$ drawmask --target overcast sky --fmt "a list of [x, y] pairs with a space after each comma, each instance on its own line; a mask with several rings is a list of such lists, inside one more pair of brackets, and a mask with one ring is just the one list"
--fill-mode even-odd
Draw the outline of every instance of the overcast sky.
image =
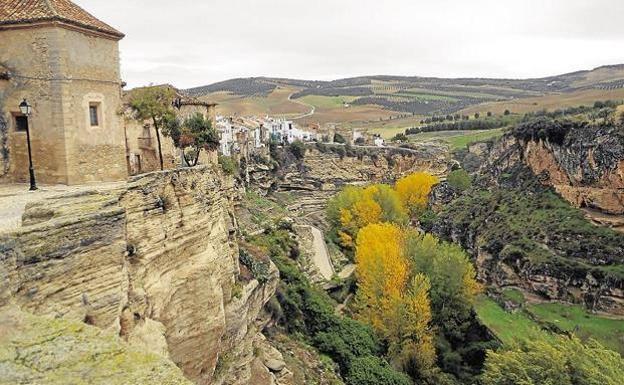
[[181, 88], [204, 85], [236, 77], [267, 76], [325, 80], [362, 75], [384, 74], [453, 77], [505, 77], [520, 78], [552, 75], [609, 64], [624, 63], [624, 0], [274, 0], [74, 0], [88, 11], [127, 35], [120, 43], [122, 75], [131, 87], [153, 83], [170, 83]]

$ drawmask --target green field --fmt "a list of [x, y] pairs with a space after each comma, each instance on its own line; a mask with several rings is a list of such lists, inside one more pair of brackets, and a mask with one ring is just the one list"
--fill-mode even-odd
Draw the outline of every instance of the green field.
[[501, 128], [500, 129], [465, 131], [446, 131], [426, 132], [413, 135], [410, 135], [410, 141], [416, 142], [441, 141], [448, 143], [452, 149], [457, 149], [466, 147], [470, 143], [487, 140], [489, 139], [498, 137], [503, 135], [505, 129]]
[[[613, 319], [589, 313], [583, 306], [558, 303], [551, 303], [529, 304], [512, 313], [504, 310], [497, 302], [486, 296], [480, 296], [475, 305], [475, 309], [480, 320], [487, 327], [506, 345], [529, 338], [546, 338], [556, 332], [572, 332], [584, 340], [593, 338], [608, 348], [619, 352], [624, 355], [624, 320], [618, 319]], [[521, 304], [525, 302], [524, 297], [520, 291], [512, 289], [503, 291], [502, 297], [506, 300]]]
[[587, 312], [585, 308], [579, 305], [568, 305], [557, 303], [545, 303], [541, 304], [527, 305], [527, 311], [537, 319], [544, 325], [553, 325], [558, 329], [565, 332], [573, 332], [582, 339], [594, 338], [607, 347], [617, 351], [624, 355], [624, 320], [605, 318]]
[[308, 104], [320, 108], [330, 109], [335, 108], [344, 108], [344, 103], [350, 103], [357, 98], [356, 97], [350, 96], [327, 96], [309, 95], [298, 99], [306, 104]]
[[475, 303], [475, 309], [481, 322], [497, 336], [504, 345], [511, 345], [518, 340], [528, 338], [547, 338], [548, 333], [542, 330], [539, 325], [528, 317], [525, 312], [519, 311], [513, 313], [509, 313], [502, 308], [493, 300], [486, 296], [480, 296]]

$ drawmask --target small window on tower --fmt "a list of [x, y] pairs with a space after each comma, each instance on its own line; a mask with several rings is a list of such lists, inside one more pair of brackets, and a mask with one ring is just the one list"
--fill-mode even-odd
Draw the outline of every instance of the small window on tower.
[[93, 126], [99, 126], [99, 105], [93, 103], [89, 105], [89, 107], [90, 125]]

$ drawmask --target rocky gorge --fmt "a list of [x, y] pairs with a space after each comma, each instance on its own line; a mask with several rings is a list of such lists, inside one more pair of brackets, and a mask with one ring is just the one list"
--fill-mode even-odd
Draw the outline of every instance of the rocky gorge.
[[475, 176], [475, 186], [458, 199], [448, 199], [448, 209], [443, 209], [434, 229], [439, 235], [462, 244], [474, 257], [482, 280], [495, 287], [520, 287], [547, 300], [559, 300], [585, 304], [590, 309], [624, 315], [624, 281], [620, 270], [624, 259], [624, 240], [621, 233], [623, 207], [624, 137], [620, 126], [603, 124], [595, 125], [582, 124], [555, 132], [552, 124], [545, 127], [527, 125], [519, 126], [498, 140], [472, 144], [458, 157], [463, 166]]

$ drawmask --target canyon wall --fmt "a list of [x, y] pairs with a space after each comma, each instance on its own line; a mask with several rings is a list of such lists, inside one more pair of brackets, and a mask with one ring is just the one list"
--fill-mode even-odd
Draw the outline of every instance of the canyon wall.
[[136, 177], [121, 186], [49, 198], [28, 205], [23, 216], [23, 225], [14, 231], [0, 234], [0, 306], [15, 306], [27, 313], [89, 324], [118, 335], [132, 347], [171, 359], [183, 372], [186, 377], [198, 384], [248, 383], [251, 375], [252, 345], [262, 327], [261, 309], [274, 293], [278, 278], [277, 269], [272, 265], [267, 283], [240, 277], [235, 221], [232, 216], [228, 199], [234, 189], [218, 171], [204, 167], [152, 173]]
[[450, 154], [446, 146], [430, 144], [415, 146], [411, 148], [353, 146], [345, 150], [345, 146], [323, 144], [307, 146], [303, 159], [282, 156], [280, 165], [276, 167], [255, 163], [249, 164], [249, 177], [252, 187], [266, 191], [291, 192], [295, 199], [288, 207], [300, 219], [323, 227], [324, 211], [328, 200], [347, 185], [365, 185], [373, 183], [394, 183], [397, 179], [417, 171], [426, 171], [439, 176], [445, 176], [451, 163]]
[[560, 195], [574, 206], [583, 209], [589, 218], [599, 224], [609, 226], [624, 232], [624, 129], [619, 125], [604, 125], [597, 127], [589, 126], [570, 131], [563, 142], [544, 140], [527, 140], [517, 139], [510, 135], [495, 143], [479, 143], [469, 146], [469, 152], [481, 162], [480, 173], [496, 177], [515, 164], [521, 163], [527, 166], [539, 179], [541, 183], [553, 187]]
[[[624, 315], [624, 280], [619, 272], [624, 261], [624, 240], [621, 234], [605, 231], [592, 231], [591, 226], [581, 228], [582, 217], [557, 218], [557, 226], [552, 226], [553, 232], [545, 234], [542, 228], [516, 232], [526, 239], [519, 238], [506, 216], [519, 209], [512, 201], [522, 195], [529, 203], [540, 202], [529, 215], [551, 215], [556, 206], [538, 206], [548, 201], [542, 198], [552, 189], [574, 207], [581, 209], [586, 218], [598, 226], [604, 226], [622, 232], [624, 221], [624, 140], [621, 126], [586, 126], [571, 130], [559, 141], [544, 139], [527, 140], [508, 134], [498, 140], [470, 145], [467, 152], [459, 155], [460, 162], [475, 175], [477, 188], [455, 202], [436, 224], [435, 232], [444, 237], [455, 240], [473, 254], [481, 279], [495, 287], [516, 286], [549, 299], [584, 303], [588, 308]], [[522, 247], [530, 243], [538, 245], [534, 253], [524, 253]], [[496, 229], [502, 226], [510, 232], [500, 234]], [[490, 192], [494, 198], [482, 200]], [[484, 202], [488, 202], [494, 207], [484, 207]], [[545, 261], [540, 255], [550, 255]]]

